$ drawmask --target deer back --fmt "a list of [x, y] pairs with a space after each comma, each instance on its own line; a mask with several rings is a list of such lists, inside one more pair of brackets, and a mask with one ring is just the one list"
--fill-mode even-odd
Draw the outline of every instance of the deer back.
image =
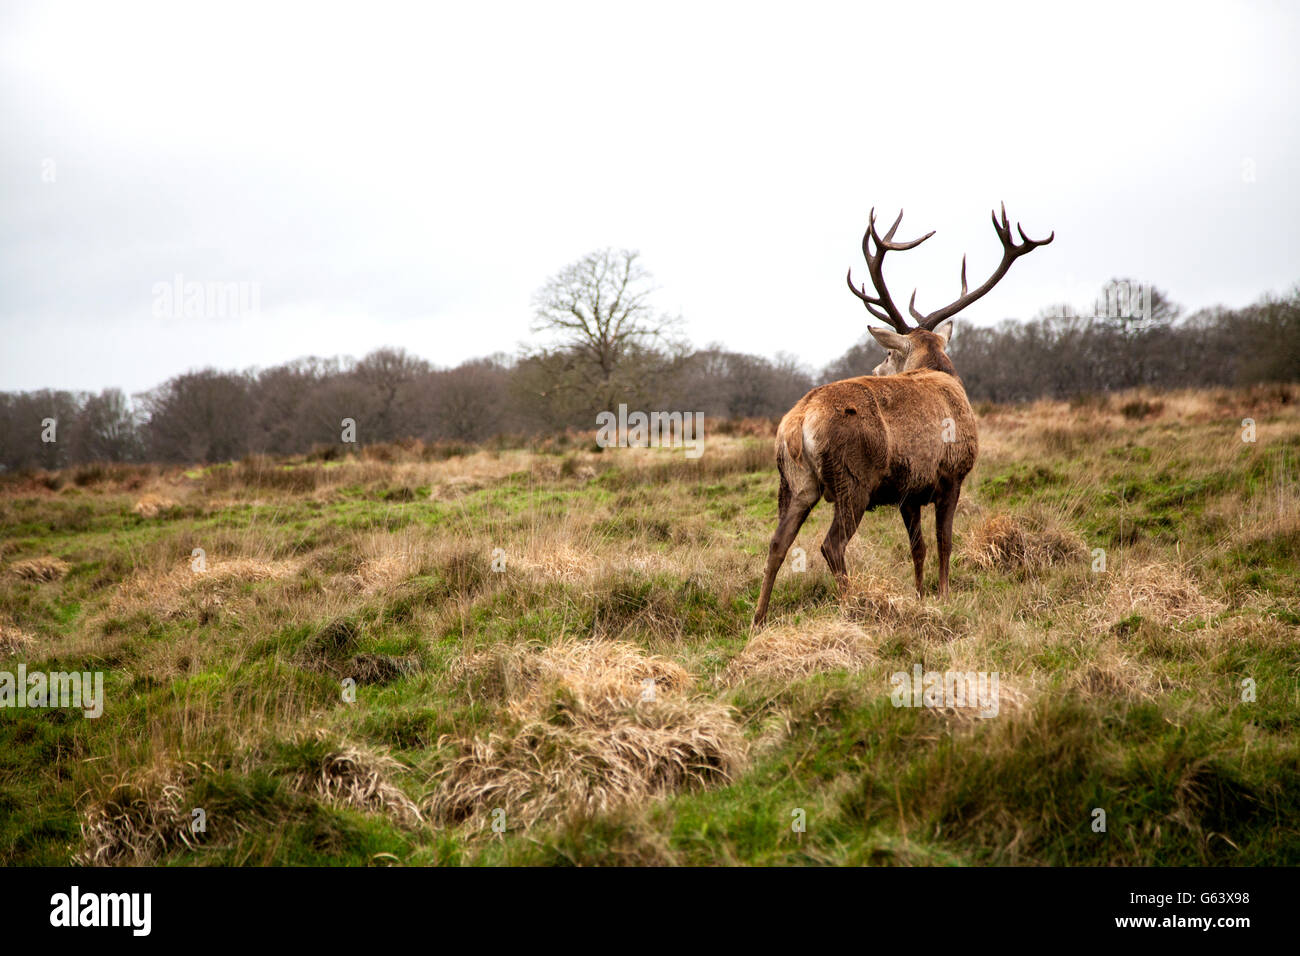
[[792, 469], [810, 472], [827, 491], [829, 501], [850, 485], [868, 490], [870, 506], [895, 502], [907, 497], [928, 501], [938, 484], [963, 479], [973, 466], [979, 449], [975, 418], [960, 382], [951, 375], [926, 369], [883, 377], [868, 376], [834, 382], [812, 390], [789, 412], [778, 430], [777, 453]]

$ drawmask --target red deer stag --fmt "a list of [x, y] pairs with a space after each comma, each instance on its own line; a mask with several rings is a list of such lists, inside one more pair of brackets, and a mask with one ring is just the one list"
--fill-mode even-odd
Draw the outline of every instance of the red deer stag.
[[921, 507], [935, 504], [940, 596], [947, 596], [953, 520], [963, 480], [973, 467], [978, 451], [977, 425], [962, 384], [945, 350], [953, 329], [950, 318], [991, 290], [1019, 257], [1053, 240], [1054, 232], [1045, 240], [1031, 240], [1017, 224], [1022, 244], [1016, 245], [1003, 204], [1000, 221], [995, 211], [992, 222], [1004, 249], [1001, 262], [988, 280], [968, 293], [963, 256], [961, 295], [953, 302], [925, 316], [915, 309], [916, 291], [908, 307], [918, 326], [910, 328], [887, 290], [881, 267], [887, 251], [912, 249], [933, 235], [933, 231], [911, 242], [893, 241], [903, 212], [883, 237], [877, 235], [873, 209], [861, 244], [876, 297], [854, 286], [850, 270], [847, 284], [871, 314], [894, 329], [868, 329], [889, 355], [873, 374], [822, 385], [807, 393], [781, 420], [776, 439], [779, 522], [771, 543], [754, 624], [764, 623], [776, 574], [806, 517], [823, 497], [834, 505], [834, 518], [820, 549], [842, 592], [848, 584], [844, 553], [866, 510], [885, 504], [897, 504], [909, 535], [917, 595], [921, 596], [926, 549], [921, 532]]

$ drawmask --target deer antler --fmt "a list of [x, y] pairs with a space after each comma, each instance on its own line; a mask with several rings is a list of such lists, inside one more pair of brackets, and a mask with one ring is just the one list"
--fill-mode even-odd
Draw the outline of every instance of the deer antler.
[[998, 267], [987, 281], [968, 294], [966, 276], [966, 259], [963, 255], [961, 274], [961, 295], [952, 303], [926, 315], [921, 314], [915, 307], [916, 290], [913, 292], [909, 307], [910, 314], [918, 321], [918, 327], [932, 331], [939, 323], [956, 314], [987, 293], [1003, 278], [1015, 260], [1040, 246], [1053, 242], [1054, 231], [1045, 240], [1031, 240], [1017, 222], [1016, 228], [1023, 242], [1020, 246], [1014, 243], [1004, 203], [1001, 203], [1001, 223], [995, 211], [991, 214], [993, 225], [1003, 246], [1003, 257]]
[[[889, 293], [884, 280], [882, 268], [885, 253], [890, 250], [905, 250], [914, 248], [934, 234], [934, 230], [910, 242], [894, 242], [893, 237], [904, 215], [901, 209], [897, 218], [883, 238], [875, 231], [874, 206], [869, 214], [869, 224], [862, 241], [862, 249], [872, 283], [878, 296], [872, 297], [865, 292], [865, 283], [860, 289], [854, 285], [850, 269], [846, 276], [847, 284], [856, 297], [862, 300], [869, 313], [878, 319], [894, 327], [896, 331], [905, 334], [911, 330]], [[872, 252], [872, 243], [877, 251]]]

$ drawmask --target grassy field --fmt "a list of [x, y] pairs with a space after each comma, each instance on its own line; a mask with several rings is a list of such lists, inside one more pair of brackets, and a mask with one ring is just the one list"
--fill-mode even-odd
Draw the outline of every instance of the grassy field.
[[[817, 548], [832, 516], [823, 502], [799, 535], [807, 570], [782, 569], [767, 629], [749, 628], [777, 506], [770, 428], [713, 428], [697, 461], [671, 449], [597, 449], [581, 435], [527, 449], [379, 447], [336, 460], [254, 460], [207, 468], [112, 466], [0, 478], [0, 671], [103, 671], [107, 704], [97, 720], [68, 709], [0, 709], [0, 862], [7, 864], [898, 864], [903, 865], [1300, 864], [1300, 391], [1277, 387], [978, 408], [982, 451], [958, 511], [952, 597], [915, 601], [905, 535], [896, 509], [868, 513], [849, 551], [852, 591], [841, 601]], [[968, 707], [894, 707], [890, 676], [916, 667], [998, 673], [997, 716], [984, 719]], [[931, 593], [935, 580], [932, 509], [926, 509]], [[1243, 441], [1243, 417], [1256, 421], [1256, 441]]]

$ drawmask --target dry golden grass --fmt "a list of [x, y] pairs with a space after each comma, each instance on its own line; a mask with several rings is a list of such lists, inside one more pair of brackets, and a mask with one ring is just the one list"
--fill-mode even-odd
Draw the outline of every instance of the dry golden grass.
[[559, 538], [533, 544], [513, 562], [521, 569], [546, 579], [574, 582], [586, 579], [593, 580], [613, 572], [634, 572], [644, 575], [671, 573], [685, 578], [692, 573], [692, 555], [684, 552], [669, 554], [654, 552], [622, 553], [614, 551], [609, 545], [588, 534], [580, 538], [573, 534], [569, 539]]
[[817, 620], [803, 624], [774, 626], [760, 631], [751, 637], [744, 650], [729, 663], [723, 675], [723, 681], [731, 684], [753, 679], [787, 681], [817, 672], [833, 670], [860, 671], [865, 663], [873, 658], [871, 637], [861, 627], [850, 622], [831, 620]]
[[938, 606], [919, 600], [913, 590], [902, 591], [894, 581], [868, 571], [850, 575], [848, 587], [840, 599], [841, 611], [849, 620], [860, 621], [874, 628], [912, 634], [923, 637], [942, 640], [951, 639], [957, 633]]
[[291, 778], [292, 786], [300, 792], [314, 794], [327, 804], [354, 808], [368, 812], [385, 814], [404, 827], [414, 827], [423, 822], [419, 807], [390, 778], [404, 768], [388, 754], [369, 748], [345, 745], [324, 755], [319, 765], [300, 771]]
[[594, 698], [613, 700], [618, 707], [641, 696], [647, 680], [653, 680], [656, 694], [680, 694], [692, 684], [693, 678], [682, 666], [663, 656], [648, 654], [632, 643], [593, 640], [580, 642], [568, 641], [546, 647], [502, 645], [460, 659], [452, 667], [451, 674], [454, 680], [470, 680], [491, 697], [531, 708], [554, 687], [558, 685], [587, 700]]
[[143, 570], [137, 572], [121, 585], [110, 603], [110, 609], [117, 614], [146, 610], [166, 618], [211, 614], [225, 606], [235, 588], [244, 583], [288, 578], [297, 573], [298, 566], [294, 562], [242, 557], [222, 558], [209, 556], [206, 571], [194, 571], [189, 561], [166, 571]]
[[529, 826], [543, 819], [600, 813], [616, 807], [687, 788], [729, 783], [743, 763], [747, 747], [728, 706], [709, 701], [687, 702], [670, 699], [638, 704], [619, 713], [574, 704], [547, 718], [525, 722], [512, 732], [493, 733], [466, 743], [429, 805], [434, 817], [450, 823], [480, 819], [498, 807], [505, 810], [510, 825]]
[[9, 567], [9, 572], [20, 579], [37, 582], [50, 582], [60, 580], [65, 577], [72, 567], [69, 563], [57, 557], [51, 556], [42, 556], [12, 563]]
[[727, 783], [744, 764], [748, 749], [730, 707], [705, 698], [684, 696], [691, 676], [677, 664], [618, 642], [581, 642], [522, 652], [516, 648], [503, 648], [466, 660], [460, 673], [480, 676], [491, 690], [506, 696], [504, 730], [457, 743], [460, 752], [429, 801], [430, 815], [446, 823], [484, 822], [496, 808], [505, 810], [508, 827], [527, 826], [543, 819], [598, 813], [685, 788]]
[[435, 501], [453, 501], [486, 487], [484, 483], [476, 478], [466, 475], [449, 477], [431, 487], [429, 498]]
[[1288, 651], [1297, 646], [1297, 640], [1300, 636], [1300, 628], [1285, 623], [1273, 617], [1262, 617], [1252, 614], [1218, 621], [1211, 627], [1179, 636], [1202, 642], [1214, 654], [1221, 653], [1225, 646], [1234, 643], [1248, 643], [1256, 647], [1266, 647], [1271, 646]]
[[958, 554], [975, 566], [987, 570], [1037, 569], [1083, 559], [1088, 553], [1082, 538], [1068, 529], [1006, 513], [997, 513], [969, 528]]
[[167, 510], [177, 506], [178, 502], [172, 498], [162, 495], [149, 493], [143, 496], [133, 505], [133, 512], [147, 519], [156, 517]]
[[11, 623], [0, 621], [0, 657], [13, 656], [26, 651], [36, 642], [34, 636]]
[[1180, 566], [1155, 561], [1126, 565], [1116, 573], [1102, 609], [1110, 624], [1134, 614], [1138, 614], [1163, 626], [1176, 627], [1197, 619], [1208, 619], [1224, 610], [1223, 602], [1205, 595], [1193, 577]]
[[[995, 698], [987, 701], [976, 700], [972, 695], [963, 706], [946, 706], [933, 708], [932, 712], [957, 725], [970, 727], [990, 718], [982, 715], [988, 712], [996, 712], [996, 718], [1004, 718], [1023, 711], [1029, 703], [1030, 695], [1013, 681], [1008, 679], [1005, 673], [999, 672]], [[980, 669], [954, 664], [944, 669], [968, 675]], [[974, 686], [967, 681], [967, 694], [975, 694]]]
[[[169, 852], [233, 838], [240, 833], [271, 822], [261, 817], [272, 808], [240, 805], [209, 806], [204, 831], [192, 831], [195, 783], [203, 774], [215, 772], [213, 766], [189, 761], [182, 763], [159, 763], [101, 777], [94, 794], [83, 794], [80, 824], [83, 846], [73, 859], [76, 864], [89, 866], [154, 865]], [[330, 805], [383, 815], [404, 827], [417, 827], [424, 821], [417, 805], [390, 779], [404, 768], [390, 756], [372, 748], [344, 745], [327, 749], [318, 759], [287, 776], [290, 789]], [[251, 747], [235, 768], [246, 772], [254, 768], [264, 757]], [[317, 730], [295, 739], [299, 741], [325, 741], [325, 731]]]
[[349, 583], [363, 594], [372, 594], [388, 590], [419, 573], [421, 563], [419, 555], [407, 549], [398, 549], [363, 559], [357, 569], [349, 577]]
[[517, 562], [522, 569], [546, 578], [564, 581], [573, 581], [590, 576], [599, 568], [600, 563], [591, 550], [578, 547], [567, 541], [558, 540], [545, 547], [534, 547], [519, 558]]
[[1168, 682], [1162, 679], [1156, 669], [1148, 664], [1140, 664], [1131, 657], [1112, 645], [1104, 650], [1099, 659], [1082, 666], [1070, 674], [1067, 685], [1071, 691], [1085, 697], [1117, 698], [1131, 702], [1149, 701], [1170, 690]]
[[117, 777], [108, 777], [103, 781], [104, 793], [85, 807], [81, 820], [82, 848], [74, 857], [74, 864], [86, 866], [151, 865], [172, 848], [191, 845], [191, 809], [183, 804], [193, 768], [173, 767], [143, 769]]
[[1257, 421], [1258, 447], [1268, 446], [1270, 437], [1289, 426], [1266, 421], [1273, 416], [1289, 417], [1300, 400], [1300, 389], [1293, 385], [1264, 385], [1245, 388], [1219, 388], [1166, 391], [1142, 388], [1073, 401], [1042, 399], [1026, 403], [996, 406], [978, 405], [981, 458], [1032, 460], [1045, 452], [1075, 457], [1086, 455], [1088, 449], [1123, 438], [1140, 426], [1159, 428], [1225, 424], [1224, 434], [1237, 442], [1224, 442], [1218, 451], [1228, 454], [1240, 449], [1239, 424], [1244, 417]]

